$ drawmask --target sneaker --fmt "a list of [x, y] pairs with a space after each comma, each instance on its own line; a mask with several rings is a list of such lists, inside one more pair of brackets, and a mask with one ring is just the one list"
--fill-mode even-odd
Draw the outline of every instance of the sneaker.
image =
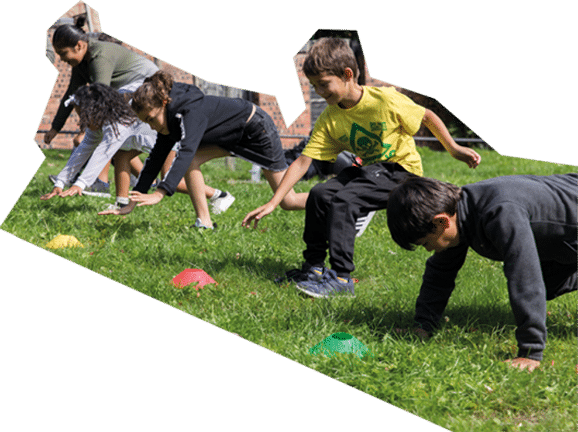
[[327, 269], [324, 274], [321, 280], [317, 281], [305, 281], [297, 283], [297, 289], [306, 294], [312, 297], [319, 298], [325, 298], [337, 295], [345, 295], [355, 297], [354, 290], [354, 282], [351, 278], [346, 279], [338, 277], [334, 270]]
[[369, 224], [375, 213], [375, 211], [372, 211], [368, 213], [359, 217], [356, 222], [356, 237], [360, 237], [363, 233]]
[[91, 186], [84, 189], [83, 195], [93, 196], [105, 198], [109, 198], [111, 197], [109, 184], [104, 182], [97, 178], [95, 182]]
[[286, 282], [292, 282], [315, 281], [320, 281], [322, 277], [327, 268], [315, 266], [311, 266], [306, 263], [302, 265], [302, 269], [292, 269], [285, 273], [285, 275], [275, 279], [274, 282], [278, 284]]
[[230, 192], [225, 192], [224, 196], [213, 199], [210, 200], [211, 209], [213, 214], [219, 214], [224, 212], [232, 205], [236, 198], [229, 193]]
[[123, 204], [116, 202], [118, 203], [113, 204], [109, 204], [103, 211], [112, 210], [119, 210], [128, 205], [129, 204]]
[[211, 229], [211, 230], [215, 228], [216, 227], [216, 223], [215, 225], [214, 223], [212, 227], [207, 227], [209, 226], [204, 225], [200, 219], [201, 218], [197, 218], [195, 223], [194, 226], [196, 228]]

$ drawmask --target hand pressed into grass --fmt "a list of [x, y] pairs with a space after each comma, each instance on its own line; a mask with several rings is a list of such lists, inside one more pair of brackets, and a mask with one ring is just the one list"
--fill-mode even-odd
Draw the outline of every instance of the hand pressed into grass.
[[58, 187], [54, 187], [52, 191], [49, 193], [45, 194], [40, 197], [41, 200], [45, 201], [50, 199], [62, 193], [62, 188]]
[[540, 366], [540, 361], [530, 359], [526, 358], [517, 357], [503, 362], [506, 363], [513, 367], [518, 368], [522, 370], [528, 370], [528, 372], [531, 372]]
[[430, 338], [431, 334], [422, 328], [406, 329], [397, 328], [394, 330], [396, 334], [401, 335], [410, 334], [414, 335], [418, 337], [422, 340], [426, 340]]
[[71, 186], [69, 189], [60, 193], [59, 194], [60, 197], [65, 197], [78, 195], [81, 196], [83, 195], [83, 190], [78, 186]]

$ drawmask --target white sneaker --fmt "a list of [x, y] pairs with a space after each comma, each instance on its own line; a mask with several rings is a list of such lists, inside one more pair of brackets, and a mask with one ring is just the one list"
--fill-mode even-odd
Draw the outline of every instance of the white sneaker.
[[357, 219], [356, 224], [356, 237], [360, 237], [363, 233], [369, 224], [375, 213], [375, 211], [371, 211], [366, 215], [361, 216]]
[[232, 205], [236, 198], [228, 192], [224, 192], [227, 194], [223, 197], [213, 199], [215, 200], [210, 200], [211, 209], [213, 214], [219, 214], [224, 212]]
[[114, 210], [119, 210], [128, 205], [129, 204], [121, 204], [117, 202], [113, 204], [109, 204], [103, 211]]

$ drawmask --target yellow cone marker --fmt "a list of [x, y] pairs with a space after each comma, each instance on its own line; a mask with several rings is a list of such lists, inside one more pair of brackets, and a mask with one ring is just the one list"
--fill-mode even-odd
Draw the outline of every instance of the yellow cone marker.
[[68, 247], [84, 247], [74, 236], [64, 235], [59, 235], [53, 239], [48, 243], [46, 244], [45, 248], [56, 249]]

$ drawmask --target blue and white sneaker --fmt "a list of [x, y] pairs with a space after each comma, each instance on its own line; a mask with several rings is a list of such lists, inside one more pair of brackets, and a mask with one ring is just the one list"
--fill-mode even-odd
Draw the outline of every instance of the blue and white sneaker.
[[330, 269], [326, 269], [321, 280], [315, 281], [306, 281], [298, 282], [296, 286], [302, 292], [312, 297], [319, 298], [325, 298], [337, 295], [344, 295], [352, 297], [355, 297], [354, 290], [354, 283], [351, 278], [345, 279], [337, 276], [336, 272]]
[[111, 198], [109, 183], [106, 183], [101, 180], [97, 178], [93, 184], [89, 187], [85, 188], [82, 193], [85, 195], [98, 197], [105, 198]]
[[285, 275], [275, 279], [275, 283], [293, 282], [312, 281], [320, 281], [323, 277], [324, 274], [327, 269], [323, 267], [314, 266], [304, 263], [301, 269], [293, 269], [286, 272]]
[[213, 230], [216, 226], [215, 222], [211, 227], [204, 225], [200, 218], [197, 218], [193, 227], [197, 228], [208, 229]]

